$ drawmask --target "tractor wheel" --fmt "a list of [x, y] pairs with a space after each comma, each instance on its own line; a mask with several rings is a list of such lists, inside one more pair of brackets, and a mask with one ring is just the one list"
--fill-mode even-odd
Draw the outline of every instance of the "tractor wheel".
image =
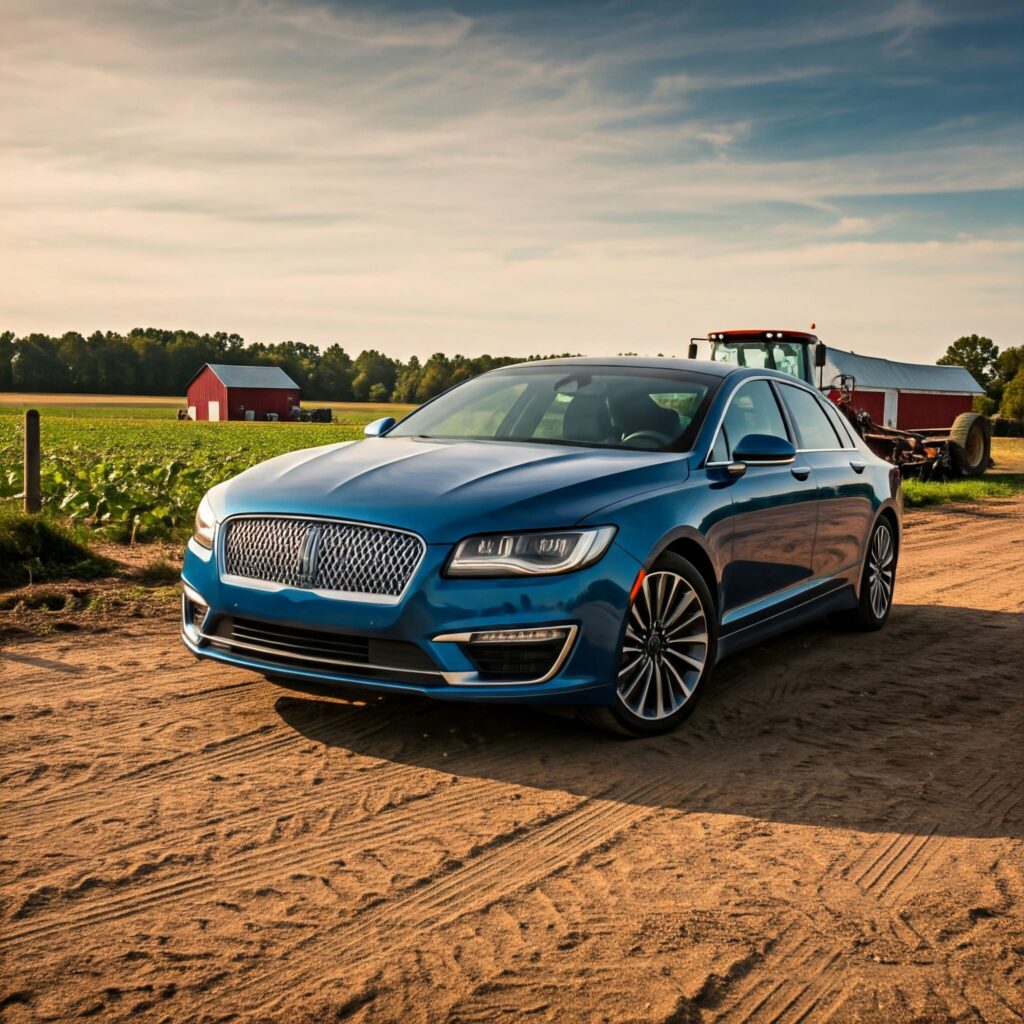
[[948, 446], [951, 465], [955, 475], [963, 477], [974, 477], [982, 475], [988, 468], [990, 461], [991, 439], [990, 426], [987, 419], [981, 413], [961, 413], [955, 421], [950, 431]]

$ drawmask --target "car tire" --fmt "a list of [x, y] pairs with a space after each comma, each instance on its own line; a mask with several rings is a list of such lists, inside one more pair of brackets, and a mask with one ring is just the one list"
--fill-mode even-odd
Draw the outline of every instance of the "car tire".
[[894, 529], [890, 520], [884, 515], [878, 519], [872, 532], [865, 558], [857, 607], [849, 612], [841, 613], [838, 618], [839, 625], [856, 630], [868, 632], [881, 629], [888, 619], [892, 606], [898, 552]]
[[949, 461], [956, 476], [969, 478], [983, 475], [989, 467], [991, 450], [991, 427], [987, 418], [980, 413], [961, 413], [951, 426], [948, 443]]
[[663, 734], [675, 729], [692, 713], [707, 686], [717, 653], [717, 620], [714, 602], [704, 577], [688, 560], [667, 551], [653, 563], [628, 611], [621, 642], [615, 699], [609, 706], [578, 708], [578, 716], [592, 727], [633, 738]]

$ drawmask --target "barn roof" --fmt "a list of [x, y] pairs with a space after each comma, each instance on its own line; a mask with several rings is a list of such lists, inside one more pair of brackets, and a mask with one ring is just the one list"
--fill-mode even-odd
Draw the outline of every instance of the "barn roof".
[[300, 390], [298, 386], [280, 366], [258, 366], [215, 364], [205, 364], [189, 382], [189, 386], [207, 366], [226, 388], [263, 389], [279, 389]]
[[826, 384], [839, 374], [853, 375], [858, 387], [918, 391], [945, 392], [979, 394], [985, 391], [964, 367], [952, 366], [903, 363], [877, 357], [863, 356], [828, 346], [825, 373]]

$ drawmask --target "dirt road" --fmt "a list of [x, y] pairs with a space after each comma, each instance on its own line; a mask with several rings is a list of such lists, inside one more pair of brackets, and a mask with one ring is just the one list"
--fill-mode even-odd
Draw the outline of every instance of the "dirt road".
[[714, 689], [682, 732], [655, 741], [624, 743], [525, 709], [477, 709], [395, 699], [363, 705], [294, 696], [244, 672], [195, 663], [180, 647], [171, 622], [141, 621], [110, 633], [9, 643], [0, 654], [2, 700], [0, 951], [2, 1020], [330, 1021], [1022, 1021], [1024, 999], [1024, 500], [911, 514], [892, 621], [880, 636], [842, 635], [824, 627], [774, 641], [719, 666]]

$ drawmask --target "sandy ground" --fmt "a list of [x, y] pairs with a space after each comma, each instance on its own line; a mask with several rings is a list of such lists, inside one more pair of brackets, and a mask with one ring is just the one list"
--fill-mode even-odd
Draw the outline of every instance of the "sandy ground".
[[126, 620], [117, 630], [8, 642], [0, 654], [0, 833], [0, 1016], [4, 1020], [357, 1021], [1022, 1021], [1024, 1009], [1024, 499], [973, 508], [947, 508], [910, 515], [893, 619], [882, 634], [860, 637], [819, 628], [763, 645], [719, 666], [713, 690], [682, 732], [650, 742], [621, 742], [527, 709], [478, 709], [396, 699], [361, 705], [292, 695], [246, 673], [194, 662], [179, 645], [171, 619]]

